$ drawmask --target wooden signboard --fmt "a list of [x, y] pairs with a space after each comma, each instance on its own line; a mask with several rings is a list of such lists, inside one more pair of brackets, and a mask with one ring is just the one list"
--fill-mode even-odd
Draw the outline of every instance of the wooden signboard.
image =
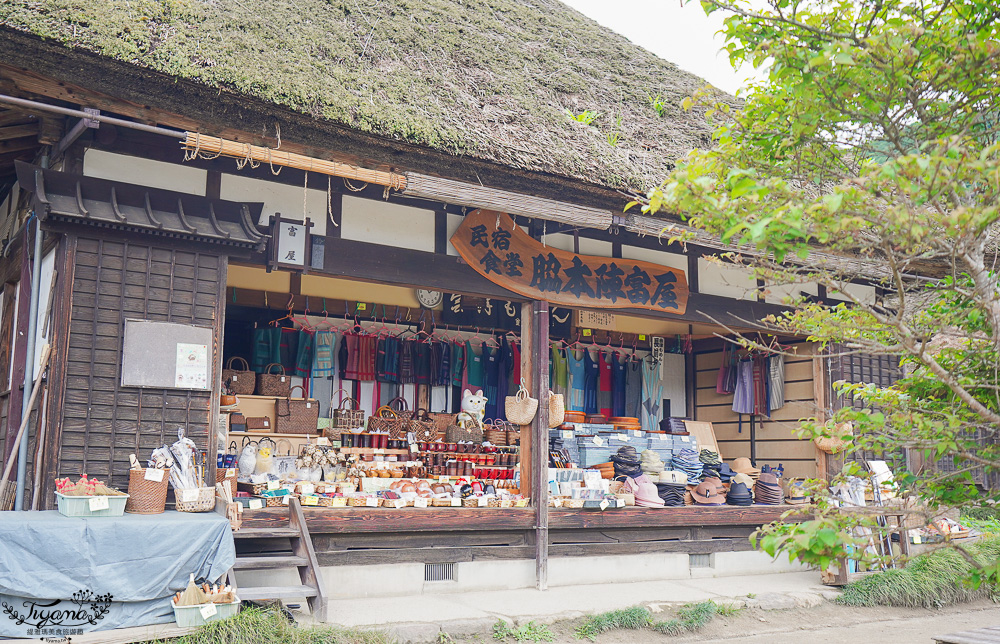
[[488, 210], [477, 210], [468, 214], [451, 239], [451, 243], [466, 262], [487, 279], [509, 290], [533, 299], [580, 308], [641, 308], [680, 314], [685, 313], [689, 291], [684, 271], [647, 262], [582, 255], [544, 246], [517, 226], [508, 215]]

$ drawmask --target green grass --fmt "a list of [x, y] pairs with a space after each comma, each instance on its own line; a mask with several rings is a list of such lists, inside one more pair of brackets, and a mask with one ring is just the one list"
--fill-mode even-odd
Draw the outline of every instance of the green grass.
[[554, 641], [555, 635], [548, 626], [531, 621], [519, 627], [514, 628], [513, 626], [502, 620], [498, 620], [494, 625], [493, 630], [493, 638], [500, 641], [505, 641], [512, 640], [518, 642], [549, 642]]
[[629, 608], [607, 612], [587, 617], [581, 625], [576, 630], [576, 636], [581, 639], [585, 638], [594, 641], [598, 634], [613, 630], [636, 630], [645, 628], [651, 625], [652, 621], [650, 611], [643, 607], [637, 606]]
[[[836, 602], [851, 606], [938, 607], [946, 605], [967, 602], [997, 595], [997, 587], [985, 586], [975, 590], [961, 582], [972, 570], [971, 564], [958, 552], [946, 549], [916, 557], [902, 569], [885, 571], [869, 575], [844, 587], [844, 591]], [[1000, 557], [1000, 536], [988, 536], [966, 548], [982, 564], [994, 564]]]
[[697, 631], [703, 628], [717, 616], [729, 617], [738, 614], [741, 609], [730, 606], [723, 606], [711, 601], [707, 601], [694, 604], [687, 604], [679, 609], [675, 618], [654, 624], [653, 629], [661, 633], [669, 635], [679, 635]]
[[249, 609], [241, 612], [233, 618], [210, 623], [185, 636], [154, 644], [396, 644], [396, 639], [382, 632], [368, 631], [331, 626], [310, 626], [300, 627], [290, 623], [280, 611], [273, 609]]

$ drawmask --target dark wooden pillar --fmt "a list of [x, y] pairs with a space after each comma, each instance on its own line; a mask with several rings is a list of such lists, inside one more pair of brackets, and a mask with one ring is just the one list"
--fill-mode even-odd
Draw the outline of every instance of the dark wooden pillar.
[[533, 498], [536, 515], [536, 586], [539, 590], [547, 590], [548, 556], [548, 431], [549, 362], [548, 358], [549, 336], [549, 304], [544, 301], [536, 301], [531, 304], [532, 318], [532, 352], [534, 360], [529, 389], [531, 396], [539, 400], [539, 407], [531, 432], [533, 476]]

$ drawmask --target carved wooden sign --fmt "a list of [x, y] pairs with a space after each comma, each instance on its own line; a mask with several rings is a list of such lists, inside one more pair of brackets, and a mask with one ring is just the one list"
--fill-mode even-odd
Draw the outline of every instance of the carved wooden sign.
[[581, 255], [544, 246], [524, 232], [508, 215], [487, 210], [477, 210], [468, 214], [451, 239], [452, 244], [467, 263], [487, 279], [509, 290], [533, 299], [580, 308], [640, 308], [683, 314], [686, 309], [689, 291], [684, 271], [648, 262]]

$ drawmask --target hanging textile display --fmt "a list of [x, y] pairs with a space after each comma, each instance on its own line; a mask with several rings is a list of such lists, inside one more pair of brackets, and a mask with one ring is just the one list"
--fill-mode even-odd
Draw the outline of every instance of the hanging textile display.
[[626, 373], [627, 363], [622, 362], [622, 356], [616, 351], [610, 358], [612, 370], [612, 417], [626, 417], [626, 392], [627, 386]]
[[611, 361], [613, 358], [612, 354], [599, 351], [597, 357], [599, 372], [598, 395], [598, 412], [606, 417], [612, 417], [612, 368]]
[[625, 366], [625, 412], [622, 416], [633, 418], [640, 418], [641, 406], [643, 392], [642, 387], [642, 377], [643, 371], [642, 362], [638, 360], [632, 355], [627, 358]]
[[268, 364], [279, 363], [281, 359], [280, 352], [281, 328], [269, 327], [255, 328], [253, 336], [253, 347], [251, 361], [251, 369], [257, 373], [263, 373]]
[[585, 369], [583, 356], [577, 358], [574, 350], [568, 349], [566, 352], [566, 357], [569, 380], [569, 402], [567, 408], [572, 411], [585, 411]]
[[599, 366], [597, 361], [591, 355], [589, 349], [585, 349], [583, 358], [584, 366], [584, 410], [586, 414], [598, 414], [598, 408]]
[[753, 362], [748, 358], [739, 360], [736, 364], [735, 374], [737, 375], [732, 410], [739, 414], [750, 414], [754, 413], [754, 387]]
[[312, 374], [314, 378], [325, 378], [332, 377], [335, 372], [334, 366], [338, 348], [338, 336], [335, 332], [327, 330], [316, 331], [314, 356], [312, 368]]
[[314, 359], [314, 344], [315, 336], [313, 332], [306, 329], [300, 329], [298, 333], [297, 348], [297, 356], [295, 362], [294, 375], [307, 378], [311, 376]]
[[483, 356], [475, 351], [471, 341], [466, 342], [465, 358], [466, 366], [462, 388], [465, 389], [476, 390], [485, 388], [485, 376], [483, 360]]
[[487, 399], [485, 414], [486, 419], [496, 419], [499, 410], [504, 403], [499, 399], [500, 362], [499, 358], [500, 348], [492, 349], [484, 341], [482, 345], [482, 361], [485, 377], [484, 395]]
[[647, 357], [642, 362], [642, 401], [640, 407], [640, 423], [644, 431], [657, 431], [659, 427], [662, 396], [662, 385], [659, 374], [660, 364]]
[[770, 357], [770, 370], [769, 368], [770, 384], [769, 409], [772, 411], [779, 409], [785, 405], [785, 356], [782, 354], [772, 354]]
[[556, 346], [552, 346], [550, 352], [550, 387], [555, 393], [563, 395], [565, 398], [569, 398], [568, 393], [568, 379], [567, 360], [565, 351]]

